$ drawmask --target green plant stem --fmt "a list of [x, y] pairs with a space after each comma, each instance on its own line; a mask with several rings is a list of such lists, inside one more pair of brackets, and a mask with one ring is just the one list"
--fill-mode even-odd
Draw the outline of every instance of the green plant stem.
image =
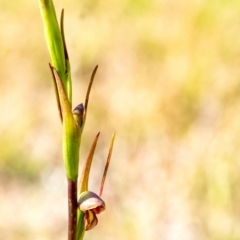
[[77, 231], [77, 235], [76, 233], [77, 237], [76, 240], [83, 240], [85, 232], [84, 225], [84, 213], [82, 211], [78, 210], [78, 220]]
[[77, 180], [75, 181], [68, 179], [68, 208], [69, 213], [68, 226], [68, 240], [76, 240], [76, 236], [77, 220]]

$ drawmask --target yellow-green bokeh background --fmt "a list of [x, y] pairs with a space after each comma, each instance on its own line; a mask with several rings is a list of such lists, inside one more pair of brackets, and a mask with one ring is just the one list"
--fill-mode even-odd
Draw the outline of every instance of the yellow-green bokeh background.
[[[65, 8], [65, 29], [72, 70], [74, 106], [83, 101], [91, 72], [97, 63], [99, 68], [91, 95], [88, 117], [81, 148], [81, 164], [85, 159], [96, 132], [102, 131], [91, 174], [90, 189], [97, 193], [112, 132], [116, 131], [117, 137], [103, 195], [108, 210], [99, 216], [99, 225], [87, 233], [85, 239], [118, 240], [135, 240], [152, 239], [173, 240], [177, 239], [192, 240], [240, 240], [240, 59], [240, 2], [236, 0], [186, 0], [182, 1], [144, 0], [99, 1], [95, 0], [63, 0], [54, 2], [59, 17], [61, 8]], [[67, 239], [67, 213], [66, 184], [61, 153], [61, 129], [48, 62], [49, 58], [43, 32], [43, 26], [37, 0], [22, 0], [16, 1], [0, 0], [0, 151], [0, 239], [21, 240]]]

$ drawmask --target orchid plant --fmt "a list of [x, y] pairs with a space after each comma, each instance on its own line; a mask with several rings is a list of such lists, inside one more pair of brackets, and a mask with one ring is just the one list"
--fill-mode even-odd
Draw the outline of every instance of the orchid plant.
[[60, 27], [57, 20], [55, 9], [52, 0], [39, 0], [39, 4], [44, 26], [45, 35], [51, 60], [50, 68], [54, 85], [57, 103], [60, 119], [62, 123], [62, 134], [63, 156], [68, 184], [68, 240], [82, 240], [86, 231], [91, 229], [97, 225], [98, 220], [96, 215], [105, 210], [105, 204], [101, 197], [106, 176], [112, 152], [115, 134], [113, 134], [110, 145], [109, 151], [105, 168], [100, 186], [99, 194], [89, 191], [88, 186], [89, 175], [92, 161], [99, 136], [99, 132], [94, 140], [82, 172], [81, 178], [78, 183], [79, 161], [79, 151], [82, 133], [86, 120], [90, 92], [98, 66], [93, 70], [85, 99], [84, 105], [80, 104], [72, 111], [72, 88], [70, 63], [65, 39], [63, 21], [64, 23], [64, 11], [62, 10], [60, 22]]

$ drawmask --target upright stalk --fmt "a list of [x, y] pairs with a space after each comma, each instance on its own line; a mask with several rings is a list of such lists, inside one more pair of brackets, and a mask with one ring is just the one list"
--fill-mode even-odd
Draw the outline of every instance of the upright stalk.
[[68, 180], [68, 210], [69, 214], [68, 221], [68, 240], [76, 240], [76, 236], [77, 220], [77, 206], [78, 208], [77, 199], [77, 181], [73, 181], [69, 179]]
[[[85, 100], [85, 104], [80, 104], [72, 111], [72, 87], [70, 65], [64, 34], [63, 19], [64, 21], [64, 12], [62, 10], [60, 28], [56, 18], [56, 14], [52, 0], [39, 0], [39, 4], [44, 25], [45, 35], [51, 59], [50, 69], [52, 74], [57, 103], [60, 119], [62, 123], [62, 137], [63, 157], [68, 185], [68, 240], [82, 240], [85, 232], [91, 229], [97, 225], [98, 220], [96, 215], [105, 210], [105, 203], [98, 195], [88, 190], [88, 181], [91, 164], [99, 133], [97, 136], [91, 150], [82, 174], [82, 179], [78, 187], [77, 183], [79, 168], [79, 152], [81, 136], [86, 119], [90, 92], [97, 69], [97, 65], [93, 71], [90, 81]], [[101, 185], [100, 195], [101, 195], [107, 170], [111, 155], [114, 139], [114, 135], [111, 142], [108, 158]]]

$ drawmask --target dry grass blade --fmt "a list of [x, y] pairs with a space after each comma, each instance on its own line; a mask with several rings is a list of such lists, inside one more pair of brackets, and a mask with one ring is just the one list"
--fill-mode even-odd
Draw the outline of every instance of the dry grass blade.
[[84, 191], [87, 191], [88, 189], [88, 184], [89, 174], [92, 162], [93, 157], [97, 143], [100, 133], [100, 131], [96, 136], [92, 144], [90, 151], [83, 169], [81, 178], [79, 182], [79, 194]]
[[89, 97], [91, 89], [95, 75], [98, 68], [98, 64], [94, 69], [92, 74], [91, 77], [88, 88], [85, 99], [85, 106], [84, 104], [85, 110], [84, 117], [83, 119], [85, 124], [85, 122], [87, 113], [88, 105]]
[[101, 197], [103, 190], [104, 184], [107, 172], [111, 158], [113, 147], [114, 142], [115, 138], [115, 131], [112, 136], [111, 142], [108, 155], [107, 160], [104, 171], [101, 184], [100, 189], [99, 197], [100, 195]]

